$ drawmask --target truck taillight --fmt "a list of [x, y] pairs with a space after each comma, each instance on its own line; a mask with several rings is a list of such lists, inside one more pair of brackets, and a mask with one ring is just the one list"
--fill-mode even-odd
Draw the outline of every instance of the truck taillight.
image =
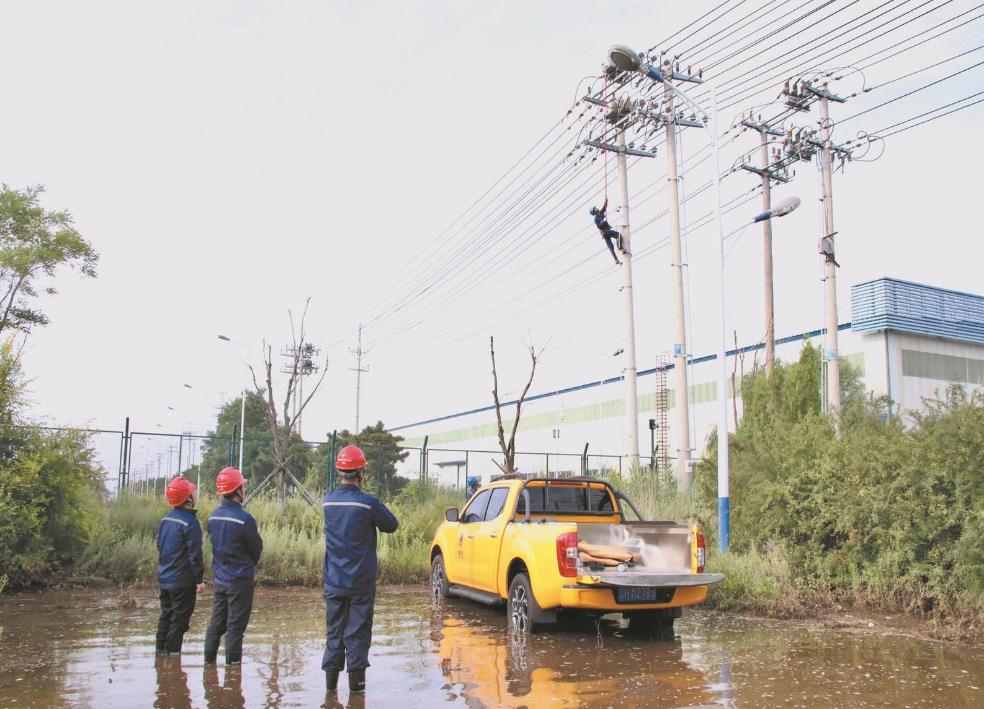
[[705, 539], [698, 525], [693, 525], [691, 530], [692, 552], [692, 571], [695, 573], [704, 573], [705, 568], [706, 552]]
[[578, 551], [577, 547], [578, 541], [576, 532], [568, 532], [558, 536], [556, 541], [557, 561], [560, 574], [565, 577], [575, 577], [577, 573]]

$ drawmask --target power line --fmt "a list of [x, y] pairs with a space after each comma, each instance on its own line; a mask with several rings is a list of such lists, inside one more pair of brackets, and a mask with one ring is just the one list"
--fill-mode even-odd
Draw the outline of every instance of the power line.
[[874, 86], [864, 89], [865, 93], [875, 90], [904, 79], [909, 78], [918, 74], [922, 74], [928, 70], [937, 67], [961, 57], [965, 56], [979, 50], [984, 49], [984, 45], [980, 45], [969, 50], [942, 60], [935, 63], [919, 69], [883, 82]]
[[870, 112], [891, 104], [895, 102], [908, 97], [950, 79], [960, 75], [980, 66], [984, 65], [984, 60], [975, 64], [948, 75], [919, 87], [872, 107], [854, 114], [838, 122], [843, 123]]
[[953, 109], [919, 122], [884, 134], [882, 131], [904, 124], [927, 115], [970, 99], [984, 94], [984, 91], [972, 95], [929, 111], [922, 113], [886, 127], [875, 133], [879, 138], [886, 138], [925, 124], [978, 104], [984, 102], [984, 98], [979, 99], [970, 103]]

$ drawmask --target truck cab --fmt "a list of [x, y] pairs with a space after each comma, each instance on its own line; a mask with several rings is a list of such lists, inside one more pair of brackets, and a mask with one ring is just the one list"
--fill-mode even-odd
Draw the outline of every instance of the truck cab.
[[[454, 595], [493, 605], [506, 603], [510, 624], [522, 632], [530, 631], [538, 624], [555, 622], [562, 611], [586, 611], [594, 614], [623, 613], [632, 627], [660, 638], [673, 638], [673, 622], [685, 606], [702, 603], [709, 585], [723, 580], [723, 574], [705, 574], [703, 538], [698, 528], [669, 521], [643, 521], [629, 499], [603, 480], [585, 478], [551, 479], [504, 476], [475, 492], [462, 511], [451, 507], [436, 532], [431, 550], [431, 589], [437, 599]], [[632, 511], [635, 521], [627, 519], [625, 508]]]

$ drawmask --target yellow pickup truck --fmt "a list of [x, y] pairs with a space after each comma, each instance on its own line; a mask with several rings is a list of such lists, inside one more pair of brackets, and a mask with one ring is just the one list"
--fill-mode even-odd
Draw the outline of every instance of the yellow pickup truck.
[[[524, 633], [533, 630], [536, 624], [555, 622], [564, 611], [586, 611], [593, 614], [622, 613], [627, 617], [630, 629], [662, 639], [673, 639], [673, 624], [684, 606], [699, 604], [706, 598], [708, 585], [722, 581], [723, 574], [704, 573], [704, 539], [698, 528], [667, 521], [644, 521], [628, 497], [601, 480], [586, 478], [548, 479], [503, 476], [476, 492], [462, 511], [450, 507], [434, 538], [431, 551], [431, 591], [438, 600], [453, 595], [493, 605], [506, 602], [510, 626]], [[627, 520], [623, 505], [633, 512], [636, 521]]]

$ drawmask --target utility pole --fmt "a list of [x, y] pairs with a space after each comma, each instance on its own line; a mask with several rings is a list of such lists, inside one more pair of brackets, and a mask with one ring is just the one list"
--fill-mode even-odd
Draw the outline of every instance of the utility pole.
[[673, 121], [674, 107], [672, 89], [665, 87], [665, 114], [672, 118], [665, 124], [671, 248], [671, 261], [674, 319], [674, 331], [673, 352], [675, 388], [675, 422], [676, 455], [675, 464], [677, 481], [680, 489], [687, 492], [690, 488], [691, 478], [689, 466], [690, 448], [689, 413], [689, 386], [688, 382], [682, 244], [680, 224], [678, 163], [676, 145], [676, 127]]
[[361, 373], [369, 371], [368, 366], [362, 367], [362, 356], [368, 354], [368, 350], [362, 349], [362, 325], [360, 324], [358, 330], [358, 341], [357, 348], [349, 350], [352, 354], [356, 355], [356, 367], [348, 369], [355, 371], [357, 375], [356, 392], [355, 421], [355, 428], [354, 432], [357, 436], [359, 432], [360, 416], [361, 380]]
[[687, 347], [685, 311], [682, 242], [680, 218], [678, 160], [676, 146], [677, 126], [706, 127], [696, 117], [686, 118], [676, 112], [674, 104], [674, 91], [669, 82], [673, 79], [695, 83], [701, 83], [700, 74], [691, 74], [689, 66], [685, 73], [668, 61], [664, 63], [667, 75], [664, 85], [664, 110], [660, 117], [665, 131], [667, 158], [667, 173], [670, 225], [672, 286], [673, 292], [674, 326], [673, 359], [674, 367], [675, 413], [673, 431], [676, 442], [675, 475], [680, 490], [689, 491], [692, 480], [690, 465], [689, 388], [687, 366]]
[[[315, 363], [315, 358], [319, 356], [320, 350], [313, 344], [309, 342], [303, 342], [299, 348], [292, 346], [285, 347], [281, 355], [288, 361], [281, 369], [281, 373], [290, 375], [295, 381], [292, 397], [292, 417], [295, 422], [295, 429], [299, 436], [301, 435], [301, 424], [302, 408], [304, 403], [303, 392], [303, 379], [318, 371], [319, 367]], [[245, 402], [245, 389], [243, 394]], [[242, 423], [244, 427], [244, 418]]]
[[[757, 123], [750, 115], [740, 123], [745, 127], [758, 132], [760, 139], [760, 165], [756, 168], [747, 163], [740, 165], [742, 169], [760, 176], [762, 184], [762, 209], [765, 213], [771, 209], [771, 181], [789, 182], [784, 170], [776, 169], [782, 158], [776, 156], [776, 165], [770, 158], [768, 146], [770, 136], [784, 136], [783, 131], [763, 123], [760, 116]], [[761, 222], [763, 227], [764, 279], [764, 292], [766, 333], [765, 338], [765, 368], [768, 375], [773, 373], [775, 358], [774, 278], [773, 273], [772, 220], [766, 219]]]
[[827, 363], [827, 376], [829, 412], [838, 417], [841, 410], [841, 400], [838, 339], [838, 319], [836, 281], [836, 269], [838, 265], [835, 260], [834, 237], [836, 233], [834, 229], [832, 194], [832, 158], [830, 136], [829, 100], [844, 103], [845, 99], [828, 92], [826, 82], [821, 89], [817, 89], [808, 84], [804, 88], [820, 98], [820, 129], [823, 146], [821, 153], [821, 162], [823, 181], [823, 197], [825, 220], [825, 233], [821, 239], [820, 253], [824, 255], [824, 269], [826, 324], [826, 330], [824, 358]]
[[637, 468], [639, 464], [637, 375], [634, 320], [634, 303], [627, 176], [627, 155], [654, 158], [654, 153], [625, 146], [625, 131], [629, 107], [625, 105], [610, 106], [607, 102], [585, 96], [587, 102], [611, 109], [606, 118], [618, 130], [617, 145], [594, 140], [585, 140], [584, 144], [617, 154], [620, 196], [620, 229], [623, 251], [621, 255], [622, 290], [624, 309], [624, 349], [625, 365], [624, 370], [625, 392], [625, 428], [626, 434], [625, 453], [630, 469]]
[[825, 337], [823, 360], [826, 372], [825, 410], [835, 416], [840, 415], [841, 401], [838, 338], [838, 317], [836, 283], [836, 270], [839, 265], [836, 261], [834, 243], [835, 230], [833, 216], [832, 183], [833, 157], [835, 153], [843, 161], [850, 159], [851, 152], [847, 147], [831, 144], [831, 122], [829, 114], [829, 102], [844, 103], [846, 99], [830, 92], [827, 83], [818, 88], [808, 81], [802, 80], [786, 86], [783, 91], [787, 106], [802, 111], [807, 111], [812, 101], [818, 99], [820, 106], [820, 130], [818, 139], [814, 130], [805, 128], [793, 133], [791, 127], [787, 133], [786, 150], [794, 159], [811, 160], [819, 151], [820, 168], [822, 176], [822, 200], [824, 211], [824, 223], [818, 250], [824, 259], [825, 321]]
[[639, 462], [637, 373], [635, 343], [633, 282], [632, 275], [630, 229], [625, 138], [624, 128], [618, 132], [618, 149], [617, 157], [621, 203], [620, 208], [620, 230], [623, 248], [621, 262], [623, 300], [625, 311], [624, 323], [625, 331], [625, 366], [624, 370], [626, 410], [626, 454], [630, 469], [637, 467]]

